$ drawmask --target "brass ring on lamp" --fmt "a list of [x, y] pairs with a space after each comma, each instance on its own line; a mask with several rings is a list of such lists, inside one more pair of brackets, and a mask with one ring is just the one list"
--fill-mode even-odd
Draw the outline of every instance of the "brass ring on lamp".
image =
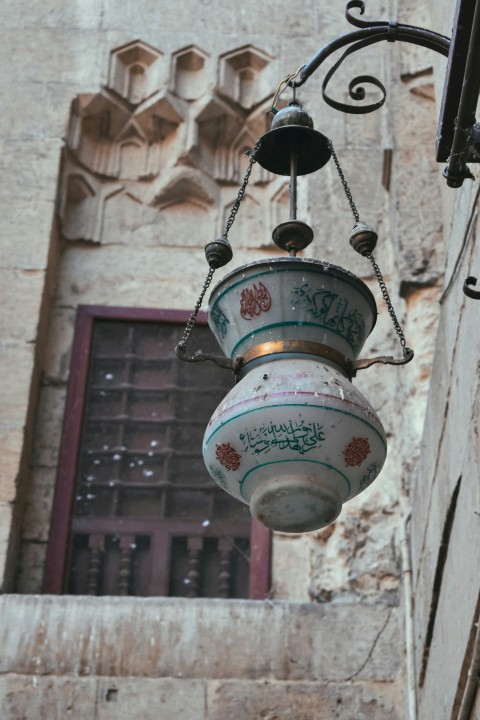
[[253, 346], [242, 355], [243, 365], [258, 358], [274, 354], [285, 353], [297, 353], [315, 355], [330, 360], [338, 365], [345, 371], [348, 376], [351, 376], [351, 369], [350, 365], [351, 361], [339, 352], [326, 345], [316, 342], [301, 340], [280, 340], [276, 341], [269, 341]]

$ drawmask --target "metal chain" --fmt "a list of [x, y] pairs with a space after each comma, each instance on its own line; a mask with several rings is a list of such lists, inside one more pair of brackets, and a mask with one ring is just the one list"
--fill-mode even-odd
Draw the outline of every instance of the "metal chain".
[[330, 150], [338, 173], [342, 184], [354, 218], [356, 223], [360, 222], [360, 217], [356, 206], [350, 189], [344, 175], [337, 156], [332, 142], [328, 139], [328, 146]]
[[177, 345], [177, 351], [183, 355], [186, 351], [186, 346], [195, 325], [197, 317], [203, 302], [206, 293], [211, 283], [216, 268], [210, 268], [207, 275], [198, 299], [194, 308], [188, 320], [181, 339]]
[[371, 252], [367, 252], [365, 255], [370, 261], [384, 300], [386, 305], [396, 333], [399, 338], [403, 353], [405, 356], [406, 344], [405, 337], [401, 326], [396, 315], [395, 311], [381, 272]]
[[[177, 353], [180, 357], [185, 355], [186, 351], [186, 347], [194, 327], [206, 293], [211, 283], [216, 268], [210, 267], [198, 299], [194, 308], [188, 320], [181, 339], [176, 347]], [[227, 221], [222, 236], [225, 240], [228, 240], [228, 234], [234, 222], [249, 181], [253, 166], [256, 161], [256, 155], [262, 141], [260, 137], [255, 144], [253, 150], [247, 153], [249, 156], [249, 164], [235, 202], [234, 202]]]
[[249, 155], [249, 164], [241, 186], [236, 199], [233, 205], [226, 223], [225, 229], [221, 236], [225, 239], [228, 239], [228, 234], [233, 224], [241, 202], [243, 198], [249, 181], [253, 166], [256, 161], [256, 154], [260, 148], [261, 138], [259, 138], [255, 144], [252, 151], [246, 151]]
[[[381, 271], [371, 251], [363, 253], [370, 261], [389, 314], [396, 333], [399, 338], [404, 357], [411, 352], [406, 346], [406, 340], [402, 328], [398, 319], [387, 288]], [[330, 139], [328, 145], [342, 184], [356, 224], [360, 222], [360, 217], [350, 189], [344, 175], [334, 148]]]

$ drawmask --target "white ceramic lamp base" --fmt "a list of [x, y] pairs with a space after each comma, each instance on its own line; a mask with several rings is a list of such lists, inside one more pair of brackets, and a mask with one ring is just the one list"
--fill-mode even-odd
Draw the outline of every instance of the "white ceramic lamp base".
[[342, 508], [342, 498], [338, 493], [320, 484], [317, 479], [311, 476], [296, 476], [275, 477], [265, 481], [256, 488], [250, 500], [250, 508], [251, 514], [269, 528], [289, 533], [298, 533], [311, 531], [327, 525], [334, 521], [340, 513]]
[[365, 397], [336, 369], [316, 360], [296, 358], [283, 358], [263, 363], [252, 369], [230, 392], [215, 411], [205, 433], [203, 451], [206, 466], [217, 483], [236, 498], [250, 505], [252, 514], [270, 528], [286, 532], [303, 532], [324, 527], [338, 516], [342, 503], [355, 496], [370, 484], [380, 472], [386, 458], [386, 441], [382, 425]]

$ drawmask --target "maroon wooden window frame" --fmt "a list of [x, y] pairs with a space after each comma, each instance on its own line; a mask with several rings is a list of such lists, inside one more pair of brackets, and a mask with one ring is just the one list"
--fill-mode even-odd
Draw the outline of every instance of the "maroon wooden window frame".
[[[62, 594], [65, 590], [66, 575], [77, 469], [82, 433], [94, 323], [98, 320], [115, 320], [148, 323], [163, 323], [184, 324], [190, 315], [185, 311], [129, 308], [98, 306], [79, 306], [77, 315], [65, 409], [64, 421], [59, 456], [57, 475], [43, 585], [43, 593]], [[252, 519], [250, 539], [249, 599], [264, 599], [268, 595], [270, 583], [270, 532], [259, 522]], [[157, 529], [152, 531], [152, 550], [165, 536], [159, 521]], [[164, 582], [156, 581], [154, 594], [167, 594]], [[206, 316], [200, 312], [198, 321], [201, 325], [206, 323]], [[77, 527], [82, 528], [82, 520], [76, 519]], [[138, 531], [138, 525], [131, 528], [132, 532]], [[209, 536], [206, 528], [204, 536]]]

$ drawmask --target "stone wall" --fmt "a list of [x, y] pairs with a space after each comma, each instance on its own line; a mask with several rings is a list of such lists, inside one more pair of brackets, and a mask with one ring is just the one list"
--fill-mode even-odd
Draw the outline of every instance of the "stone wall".
[[[191, 720], [223, 720], [227, 717], [261, 718], [265, 720], [305, 720], [312, 718], [342, 718], [396, 720], [403, 719], [401, 693], [397, 680], [401, 658], [393, 649], [398, 634], [399, 610], [373, 607], [365, 610], [360, 621], [353, 624], [350, 606], [288, 603], [158, 598], [62, 598], [11, 595], [0, 600], [3, 622], [0, 668], [0, 705], [2, 717], [41, 720], [56, 718], [128, 718], [173, 720], [180, 715]], [[338, 630], [349, 627], [349, 645], [339, 647]], [[19, 631], [22, 638], [19, 652]]]
[[[479, 432], [479, 408], [480, 346], [476, 330], [478, 323], [477, 302], [463, 295], [462, 286], [467, 275], [476, 275], [480, 263], [477, 222], [479, 189], [469, 180], [458, 194], [448, 240], [448, 253], [444, 289], [441, 299], [441, 313], [421, 457], [414, 485], [411, 527], [415, 608], [415, 663], [420, 702], [420, 717], [457, 717], [469, 671], [479, 619], [480, 571], [478, 552], [480, 537], [480, 488], [478, 470], [480, 455]], [[467, 717], [479, 717], [473, 713]]]
[[475, 274], [480, 262], [476, 221], [478, 192], [474, 184], [469, 181], [459, 195], [448, 245], [447, 268], [441, 315], [421, 459], [414, 486], [411, 526], [415, 607], [415, 644], [417, 681], [420, 687], [420, 717], [431, 717], [432, 712], [438, 716], [456, 718], [468, 674], [479, 617], [480, 569], [477, 549], [480, 541], [479, 511], [480, 501], [478, 466], [480, 456], [479, 433], [479, 342], [474, 329], [479, 322], [476, 302], [462, 294], [462, 284], [469, 274]]
[[[303, 1], [298, 9], [275, 2], [198, 2], [159, 8], [148, 0], [131, 7], [113, 0], [97, 3], [34, 4], [24, 1], [6, 6], [2, 32], [4, 63], [16, 57], [17, 75], [3, 74], [0, 83], [12, 99], [11, 112], [0, 127], [4, 173], [0, 182], [2, 240], [2, 303], [1, 370], [7, 381], [0, 416], [0, 560], [4, 591], [31, 594], [40, 592], [56, 471], [75, 314], [78, 303], [191, 309], [207, 271], [202, 246], [221, 232], [247, 163], [242, 153], [266, 128], [265, 113], [279, 80], [305, 62], [324, 43], [350, 28], [343, 22], [342, 7]], [[311, 672], [250, 675], [246, 666], [231, 666], [227, 684], [206, 669], [203, 678], [190, 676], [188, 708], [203, 702], [199, 717], [220, 718], [236, 712], [247, 682], [252, 699], [249, 717], [292, 718], [290, 697], [304, 697], [304, 717], [401, 718], [404, 651], [402, 576], [408, 569], [404, 522], [409, 512], [411, 479], [417, 465], [434, 347], [443, 264], [440, 169], [434, 163], [435, 116], [432, 59], [426, 51], [406, 46], [379, 47], [366, 50], [334, 84], [333, 93], [344, 100], [346, 81], [367, 68], [377, 72], [390, 91], [384, 110], [364, 117], [338, 114], [320, 101], [320, 78], [314, 76], [299, 94], [319, 130], [332, 138], [363, 220], [375, 225], [381, 237], [376, 255], [416, 356], [411, 366], [365, 371], [355, 381], [380, 414], [389, 438], [389, 458], [379, 481], [346, 507], [340, 519], [326, 530], [294, 537], [279, 534], [274, 537], [271, 596], [300, 605], [278, 605], [294, 617], [313, 619], [312, 638], [324, 637], [315, 624], [326, 612], [339, 649], [328, 673]], [[6, 665], [6, 710], [11, 716], [46, 717], [56, 692], [66, 705], [54, 708], [59, 718], [78, 708], [77, 717], [87, 717], [96, 702], [98, 717], [118, 717], [104, 701], [126, 695], [125, 708], [134, 706], [142, 692], [155, 692], [177, 714], [184, 687], [175, 675], [152, 676], [144, 667], [144, 690], [123, 675], [119, 685], [53, 668], [48, 680], [32, 666], [20, 666], [14, 652]], [[376, 294], [381, 315], [364, 355], [400, 354], [368, 262], [351, 252], [347, 239], [354, 222], [332, 162], [299, 185], [299, 218], [311, 224], [317, 237], [308, 255], [343, 265], [364, 279]], [[230, 236], [237, 265], [271, 255], [270, 230], [288, 214], [288, 182], [255, 169], [249, 189]], [[104, 636], [116, 604], [110, 600], [36, 599], [6, 597], [9, 613], [35, 607], [70, 613], [79, 626], [97, 614]], [[372, 19], [399, 15], [401, 21], [430, 26], [429, 3], [372, 2], [366, 9]], [[254, 629], [266, 626], [278, 635], [280, 620], [270, 623], [266, 606], [230, 604], [222, 627], [237, 623], [240, 606]], [[362, 680], [385, 634], [390, 644], [388, 679], [378, 663], [368, 670], [367, 685]], [[423, 616], [417, 608], [417, 626], [423, 633], [431, 588], [426, 584]], [[206, 632], [196, 639], [198, 652], [213, 652]], [[8, 642], [23, 641], [22, 624], [13, 624]], [[200, 604], [180, 605], [193, 623]], [[176, 601], [157, 600], [147, 607], [173, 608]], [[80, 709], [80, 687], [88, 694], [88, 710]], [[344, 633], [344, 619], [365, 633]], [[416, 573], [421, 564], [421, 548], [416, 547]], [[353, 652], [355, 657], [347, 668], [340, 664]], [[426, 520], [414, 516], [415, 532]], [[31, 636], [40, 631], [32, 618]], [[314, 656], [301, 660], [310, 669]]]
[[[468, 683], [479, 619], [480, 603], [480, 571], [478, 553], [480, 538], [479, 508], [480, 504], [479, 462], [480, 458], [479, 431], [479, 371], [478, 308], [475, 301], [466, 297], [461, 290], [467, 275], [477, 276], [480, 263], [477, 220], [479, 196], [477, 182], [466, 181], [460, 191], [444, 188], [442, 200], [446, 254], [446, 266], [440, 303], [440, 315], [420, 461], [413, 483], [411, 533], [414, 607], [415, 664], [419, 718], [444, 717], [454, 720], [458, 717], [475, 719], [479, 717], [478, 688], [475, 681]], [[432, 22], [446, 34], [450, 34], [450, 2], [432, 6]], [[437, 67], [437, 85], [441, 99], [443, 72]], [[478, 179], [478, 169], [475, 165], [470, 167]]]

